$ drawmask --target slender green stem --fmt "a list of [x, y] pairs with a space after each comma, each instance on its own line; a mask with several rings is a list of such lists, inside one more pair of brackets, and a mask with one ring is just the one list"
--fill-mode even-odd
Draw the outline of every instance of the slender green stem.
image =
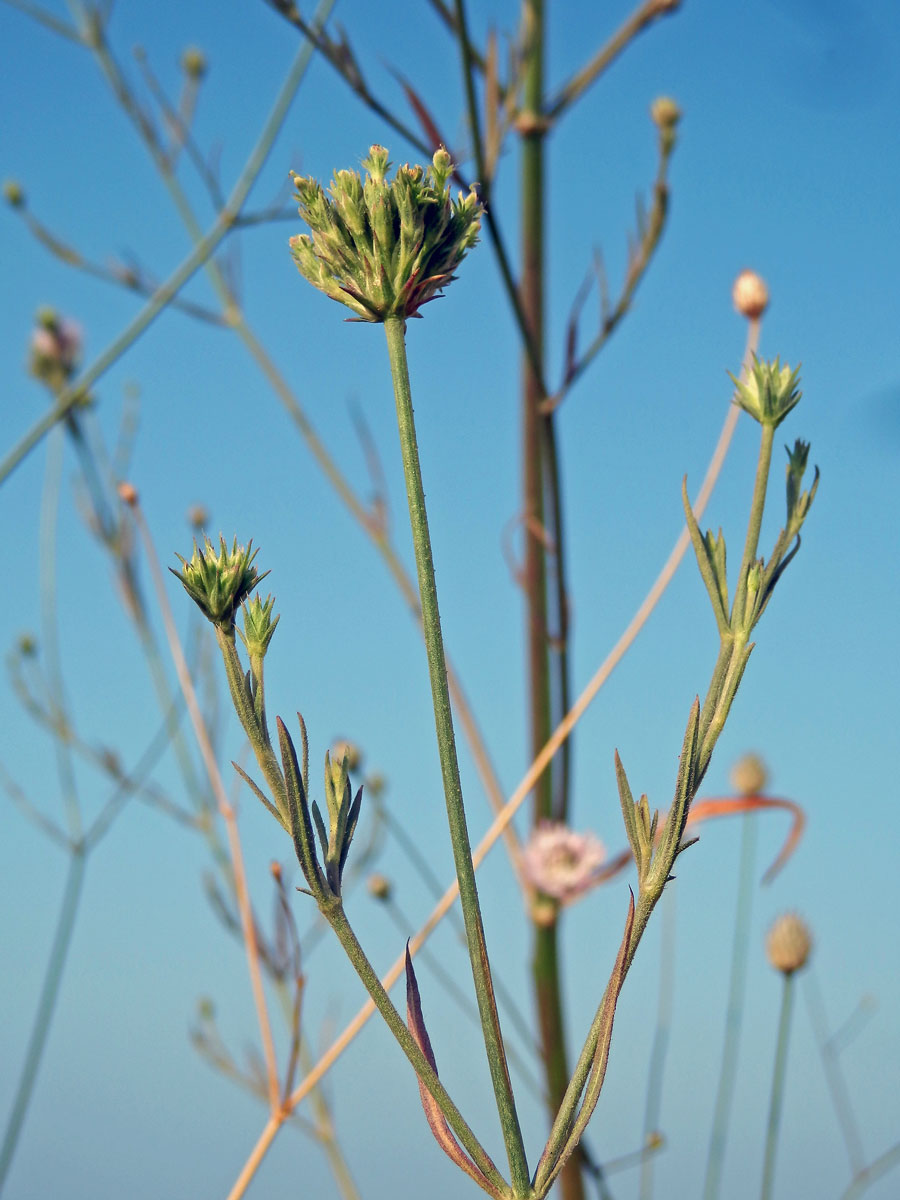
[[703, 1200], [716, 1200], [719, 1195], [735, 1082], [740, 1033], [742, 1027], [752, 905], [757, 823], [755, 815], [751, 814], [743, 817], [742, 826], [738, 892], [734, 928], [730, 977], [726, 1014], [726, 1025], [704, 1184]]
[[[200, 236], [193, 250], [165, 283], [161, 285], [138, 315], [94, 362], [59, 398], [51, 410], [41, 418], [0, 463], [0, 484], [14, 470], [49, 430], [83, 399], [92, 385], [122, 356], [196, 272], [210, 261], [215, 250], [230, 231], [264, 163], [307, 68], [312, 54], [312, 44], [306, 43], [298, 53], [281, 88], [268, 118], [226, 205], [207, 234]], [[324, 0], [315, 21], [324, 21], [335, 0]]]
[[83, 886], [86, 861], [83, 845], [76, 844], [71, 848], [68, 872], [51, 951], [22, 1069], [0, 1151], [0, 1194], [8, 1175], [32, 1094], [59, 994], [64, 967], [70, 945]]
[[515, 1195], [527, 1195], [529, 1184], [527, 1162], [505, 1056], [493, 989], [465, 814], [457, 758], [430, 539], [416, 436], [405, 346], [405, 321], [397, 316], [384, 322], [395, 395], [399, 433], [414, 547], [439, 753], [448, 819], [478, 1005], [497, 1106], [510, 1165], [511, 1181]]
[[340, 902], [336, 900], [328, 906], [320, 904], [320, 908], [332, 928], [375, 1005], [419, 1077], [433, 1097], [463, 1146], [486, 1178], [506, 1195], [509, 1191], [506, 1183], [488, 1156], [447, 1092], [419, 1045], [394, 1005], [359, 943]]
[[761, 1200], [771, 1200], [774, 1181], [775, 1162], [783, 1099], [788, 1050], [790, 1024], [793, 996], [794, 973], [785, 973], [777, 1039], [775, 1062], [765, 1145]]

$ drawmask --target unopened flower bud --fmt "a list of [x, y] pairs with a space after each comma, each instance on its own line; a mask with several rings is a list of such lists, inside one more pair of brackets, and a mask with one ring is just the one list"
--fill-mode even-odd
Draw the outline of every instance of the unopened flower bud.
[[735, 791], [744, 796], [751, 796], [760, 794], [766, 787], [768, 780], [768, 774], [766, 766], [761, 757], [753, 753], [748, 753], [739, 759], [732, 768], [730, 778]]
[[190, 526], [198, 531], [202, 531], [209, 523], [210, 517], [209, 512], [201, 503], [190, 507], [187, 512], [187, 519]]
[[765, 281], [755, 272], [751, 270], [744, 270], [737, 277], [733, 285], [732, 294], [733, 303], [737, 312], [748, 319], [755, 320], [760, 318], [768, 306], [769, 300], [769, 292]]
[[258, 551], [252, 549], [252, 539], [245, 547], [238, 544], [235, 537], [231, 550], [221, 535], [219, 552], [207, 537], [201, 550], [195, 541], [193, 555], [189, 561], [177, 554], [182, 564], [181, 570], [170, 569], [181, 581], [185, 589], [211, 622], [222, 627], [226, 632], [233, 633], [233, 620], [236, 611], [268, 573], [259, 574], [253, 562]]
[[215, 1003], [209, 996], [203, 996], [198, 1001], [198, 1018], [203, 1022], [212, 1022], [215, 1018]]
[[651, 117], [659, 131], [662, 154], [670, 154], [675, 144], [677, 125], [681, 117], [681, 110], [677, 103], [670, 97], [658, 97], [651, 106]]
[[331, 748], [331, 756], [334, 763], [341, 764], [346, 758], [348, 771], [355, 772], [360, 768], [362, 761], [362, 753], [358, 746], [346, 739], [336, 739]]
[[762, 425], [776, 428], [803, 396], [797, 385], [799, 381], [799, 367], [792, 370], [787, 364], [782, 367], [779, 356], [773, 361], [762, 361], [754, 356], [752, 367], [746, 380], [731, 377], [735, 385], [734, 402]]
[[119, 497], [126, 506], [135, 507], [138, 503], [139, 499], [139, 495], [135, 486], [129, 482], [123, 480], [118, 484], [117, 489]]
[[37, 641], [33, 634], [27, 633], [22, 633], [17, 640], [17, 646], [18, 652], [22, 657], [29, 658], [35, 657], [37, 653]]
[[2, 187], [3, 197], [10, 206], [15, 209], [22, 208], [25, 203], [25, 194], [20, 184], [15, 180], [10, 179], [3, 182]]
[[380, 873], [374, 873], [369, 876], [367, 883], [367, 888], [371, 896], [380, 901], [386, 901], [390, 899], [393, 889], [391, 882], [386, 876]]
[[807, 961], [812, 948], [812, 939], [810, 931], [805, 922], [796, 913], [786, 913], [776, 919], [770, 930], [766, 940], [766, 951], [769, 962], [777, 970], [786, 975], [790, 975], [803, 967]]
[[663, 96], [657, 98], [651, 105], [651, 117], [658, 128], [662, 129], [675, 126], [681, 118], [681, 110], [678, 104], [670, 97]]
[[197, 47], [188, 47], [183, 52], [181, 58], [181, 66], [186, 75], [195, 80], [199, 80], [206, 74], [208, 67], [207, 58], [203, 50]]
[[275, 598], [269, 594], [264, 603], [257, 594], [242, 604], [243, 630], [237, 630], [251, 659], [264, 658], [280, 618], [280, 614], [273, 619], [272, 614]]
[[277, 884], [280, 883], [282, 879], [282, 868], [280, 862], [273, 860], [270, 864], [270, 873]]

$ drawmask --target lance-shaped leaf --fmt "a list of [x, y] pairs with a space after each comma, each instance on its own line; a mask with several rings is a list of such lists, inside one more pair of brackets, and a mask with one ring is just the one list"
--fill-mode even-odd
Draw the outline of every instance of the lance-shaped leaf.
[[[421, 1101], [429, 1126], [436, 1140], [448, 1157], [486, 1192], [497, 1200], [501, 1200], [503, 1193], [493, 1186], [460, 1145], [435, 1100], [422, 1081], [418, 1078]], [[419, 991], [407, 943], [406, 954], [407, 1007], [407, 1026], [437, 1076], [437, 1065], [423, 1017]]]
[[708, 592], [720, 634], [724, 634], [729, 630], [728, 611], [728, 592], [726, 572], [726, 550], [721, 528], [716, 538], [709, 530], [705, 538], [701, 533], [687, 493], [687, 476], [684, 476], [682, 486], [683, 505], [687, 524], [701, 576]]
[[638, 803], [634, 802], [623, 764], [616, 750], [615, 755], [615, 765], [617, 784], [626, 831], [637, 868], [639, 883], [643, 883], [650, 865], [658, 821], [658, 813], [656, 809], [651, 817], [646, 795], [642, 795]]
[[287, 831], [287, 826], [283, 817], [274, 804], [272, 804], [255, 782], [238, 763], [232, 760], [232, 765], [236, 771], [248, 785], [257, 797]]
[[690, 804], [696, 792], [698, 728], [700, 712], [699, 699], [694, 699], [686, 729], [679, 766], [675, 797], [661, 831], [659, 845], [647, 878], [648, 890], [659, 896], [667, 880], [676, 856], [684, 847], [681, 842], [688, 815]]
[[554, 1152], [552, 1148], [555, 1139], [551, 1135], [535, 1173], [533, 1184], [534, 1195], [544, 1197], [567, 1161], [577, 1147], [597, 1104], [604, 1080], [608, 1061], [616, 1006], [625, 978], [635, 912], [634, 894], [630, 892], [629, 908], [623, 937], [607, 987], [593, 1023], [589, 1037], [596, 1037], [596, 1046], [584, 1090], [584, 1098], [579, 1113], [565, 1131], [565, 1142]]
[[362, 787], [353, 799], [348, 772], [348, 761], [346, 754], [339, 766], [331, 760], [330, 753], [325, 754], [325, 787], [329, 826], [327, 835], [322, 817], [317, 805], [313, 804], [313, 815], [323, 850], [326, 872], [332, 892], [336, 895], [340, 894], [342, 873], [358, 820], [362, 797]]
[[276, 718], [286, 789], [290, 830], [300, 866], [315, 899], [321, 903], [332, 898], [331, 890], [317, 860], [313, 843], [313, 836], [306, 793], [293, 743], [281, 717]]

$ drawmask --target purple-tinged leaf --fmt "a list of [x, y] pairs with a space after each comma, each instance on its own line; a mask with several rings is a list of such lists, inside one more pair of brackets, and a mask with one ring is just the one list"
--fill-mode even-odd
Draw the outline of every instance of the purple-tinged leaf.
[[[428, 1124], [437, 1142], [451, 1160], [491, 1196], [500, 1200], [501, 1194], [487, 1179], [458, 1142], [440, 1108], [420, 1077], [418, 1081], [421, 1100]], [[406, 956], [407, 1003], [407, 1026], [437, 1076], [437, 1065], [422, 1014], [420, 995], [407, 943]]]

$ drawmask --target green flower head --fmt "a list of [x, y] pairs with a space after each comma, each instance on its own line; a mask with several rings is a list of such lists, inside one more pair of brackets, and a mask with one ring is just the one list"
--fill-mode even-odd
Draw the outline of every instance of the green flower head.
[[782, 367], [778, 357], [772, 362], [761, 361], [754, 356], [752, 369], [746, 383], [730, 375], [736, 387], [734, 402], [762, 425], [777, 427], [799, 401], [802, 394], [797, 386], [799, 379], [799, 367], [793, 370], [787, 365]]
[[233, 629], [234, 614], [268, 572], [259, 575], [256, 567], [252, 565], [258, 551], [252, 550], [252, 539], [246, 547], [238, 545], [236, 537], [230, 550], [222, 536], [218, 553], [210, 540], [205, 537], [203, 549], [198, 548], [196, 541], [190, 562], [177, 554], [182, 564], [181, 570], [170, 569], [182, 583], [189, 595], [198, 605], [209, 620], [227, 632]]
[[478, 237], [482, 207], [474, 189], [451, 200], [449, 182], [454, 168], [448, 152], [438, 149], [429, 168], [407, 165], [398, 167], [392, 180], [386, 178], [390, 167], [387, 150], [375, 144], [362, 164], [366, 171], [364, 180], [356, 171], [336, 171], [327, 195], [318, 181], [293, 174], [300, 214], [312, 233], [290, 238], [291, 253], [302, 276], [327, 295], [350, 308], [358, 321], [382, 322], [391, 317], [411, 318], [451, 282], [456, 268]]

